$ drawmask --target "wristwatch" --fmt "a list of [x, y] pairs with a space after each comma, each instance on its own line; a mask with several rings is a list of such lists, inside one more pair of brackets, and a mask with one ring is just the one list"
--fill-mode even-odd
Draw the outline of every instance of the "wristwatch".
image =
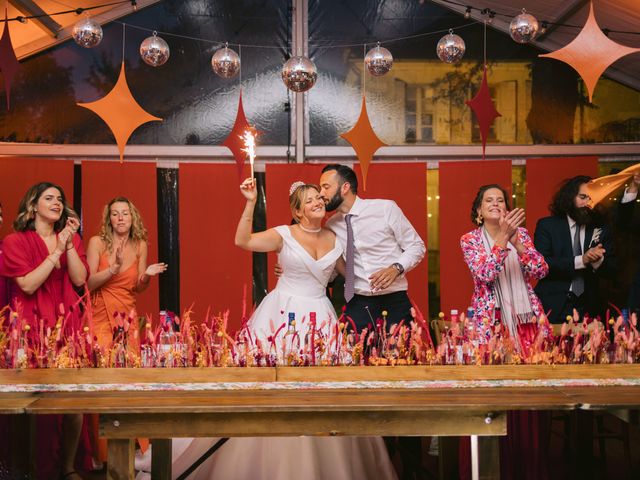
[[398, 270], [399, 275], [403, 274], [404, 272], [404, 267], [399, 263], [393, 263], [391, 266]]

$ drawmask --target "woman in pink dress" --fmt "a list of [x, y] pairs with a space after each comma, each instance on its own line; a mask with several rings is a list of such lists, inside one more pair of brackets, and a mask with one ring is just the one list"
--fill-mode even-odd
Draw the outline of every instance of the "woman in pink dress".
[[[62, 188], [49, 182], [42, 182], [31, 187], [20, 202], [18, 215], [14, 222], [15, 233], [9, 234], [4, 240], [0, 274], [10, 279], [11, 302], [20, 315], [31, 325], [31, 332], [37, 333], [41, 321], [45, 328], [53, 328], [60, 320], [65, 334], [79, 331], [83, 328], [79, 296], [74, 288], [83, 287], [88, 275], [88, 267], [82, 242], [77, 232], [80, 224], [76, 213], [68, 206]], [[37, 417], [37, 456], [38, 478], [49, 479], [59, 477], [74, 480], [82, 479], [75, 470], [75, 461], [82, 430], [83, 415], [44, 415]], [[90, 460], [90, 456], [82, 455], [82, 461]], [[89, 468], [90, 464], [83, 463], [82, 468]]]
[[[481, 186], [471, 207], [471, 220], [478, 227], [462, 236], [460, 242], [465, 261], [469, 268], [474, 284], [472, 303], [477, 326], [482, 329], [484, 320], [500, 321], [518, 345], [518, 326], [532, 322], [543, 314], [543, 308], [531, 285], [534, 280], [543, 278], [548, 272], [548, 266], [543, 256], [536, 250], [526, 229], [521, 227], [525, 219], [525, 211], [520, 208], [510, 209], [509, 196], [503, 187], [495, 184]], [[500, 443], [501, 479], [545, 479], [548, 475], [545, 456], [547, 448], [549, 415], [545, 412], [520, 411], [509, 413], [507, 419], [507, 436], [502, 438]], [[464, 467], [467, 462], [461, 462], [461, 478], [466, 478]], [[467, 446], [461, 452], [461, 461], [469, 450]], [[495, 315], [498, 307], [502, 315]]]

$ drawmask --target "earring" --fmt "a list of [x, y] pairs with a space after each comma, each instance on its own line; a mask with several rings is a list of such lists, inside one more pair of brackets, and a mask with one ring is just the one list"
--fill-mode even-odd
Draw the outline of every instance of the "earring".
[[477, 225], [482, 225], [483, 221], [482, 213], [481, 215], [479, 212], [476, 218], [476, 221]]

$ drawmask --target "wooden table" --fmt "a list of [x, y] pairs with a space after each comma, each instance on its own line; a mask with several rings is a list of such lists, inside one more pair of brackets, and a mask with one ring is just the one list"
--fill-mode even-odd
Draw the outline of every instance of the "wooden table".
[[[401, 382], [503, 380], [640, 379], [640, 365], [618, 365], [594, 366], [567, 366], [309, 367], [182, 369], [8, 370], [0, 371], [0, 386], [12, 384], [147, 384], [161, 382], [204, 384], [211, 382], [257, 382], [248, 389], [217, 389], [186, 391], [167, 390], [141, 391], [81, 391], [71, 392], [37, 391], [30, 393], [0, 393], [0, 413], [51, 414], [76, 413], [96, 413], [100, 415], [100, 432], [108, 441], [109, 457], [107, 479], [133, 479], [134, 438], [141, 437], [156, 439], [153, 480], [170, 478], [170, 441], [160, 441], [174, 437], [282, 436], [311, 435], [459, 436], [467, 435], [496, 438], [506, 434], [506, 412], [510, 410], [563, 410], [624, 408], [635, 409], [640, 407], [640, 385], [571, 386], [566, 384], [549, 386], [492, 386], [438, 385], [433, 388], [409, 388]], [[309, 388], [281, 389], [265, 389], [260, 386], [285, 382], [320, 382]], [[488, 469], [496, 459], [484, 459], [480, 467], [475, 456], [475, 474], [486, 465]], [[381, 382], [368, 389], [352, 382]], [[348, 382], [340, 385], [321, 384], [322, 382]]]

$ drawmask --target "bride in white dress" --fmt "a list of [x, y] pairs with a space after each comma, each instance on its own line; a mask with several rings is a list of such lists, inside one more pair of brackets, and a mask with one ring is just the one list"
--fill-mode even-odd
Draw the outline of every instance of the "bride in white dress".
[[[325, 205], [317, 186], [297, 182], [292, 185], [289, 198], [292, 212], [296, 224], [292, 226], [283, 225], [258, 233], [252, 233], [253, 212], [257, 197], [254, 179], [247, 179], [239, 186], [247, 201], [236, 232], [235, 245], [248, 250], [260, 252], [277, 251], [283, 271], [274, 290], [267, 295], [248, 322], [248, 327], [253, 335], [265, 338], [272, 334], [273, 325], [277, 328], [289, 318], [289, 313], [295, 313], [296, 329], [304, 340], [309, 324], [309, 317], [313, 312], [316, 316], [317, 328], [327, 331], [337, 322], [337, 316], [326, 294], [326, 287], [334, 268], [343, 272], [342, 251], [333, 233], [320, 225], [325, 215]], [[252, 438], [230, 438], [191, 475], [189, 479], [394, 479], [396, 475], [382, 437], [256, 437]], [[219, 439], [173, 439], [173, 478], [177, 477], [188, 468]]]

